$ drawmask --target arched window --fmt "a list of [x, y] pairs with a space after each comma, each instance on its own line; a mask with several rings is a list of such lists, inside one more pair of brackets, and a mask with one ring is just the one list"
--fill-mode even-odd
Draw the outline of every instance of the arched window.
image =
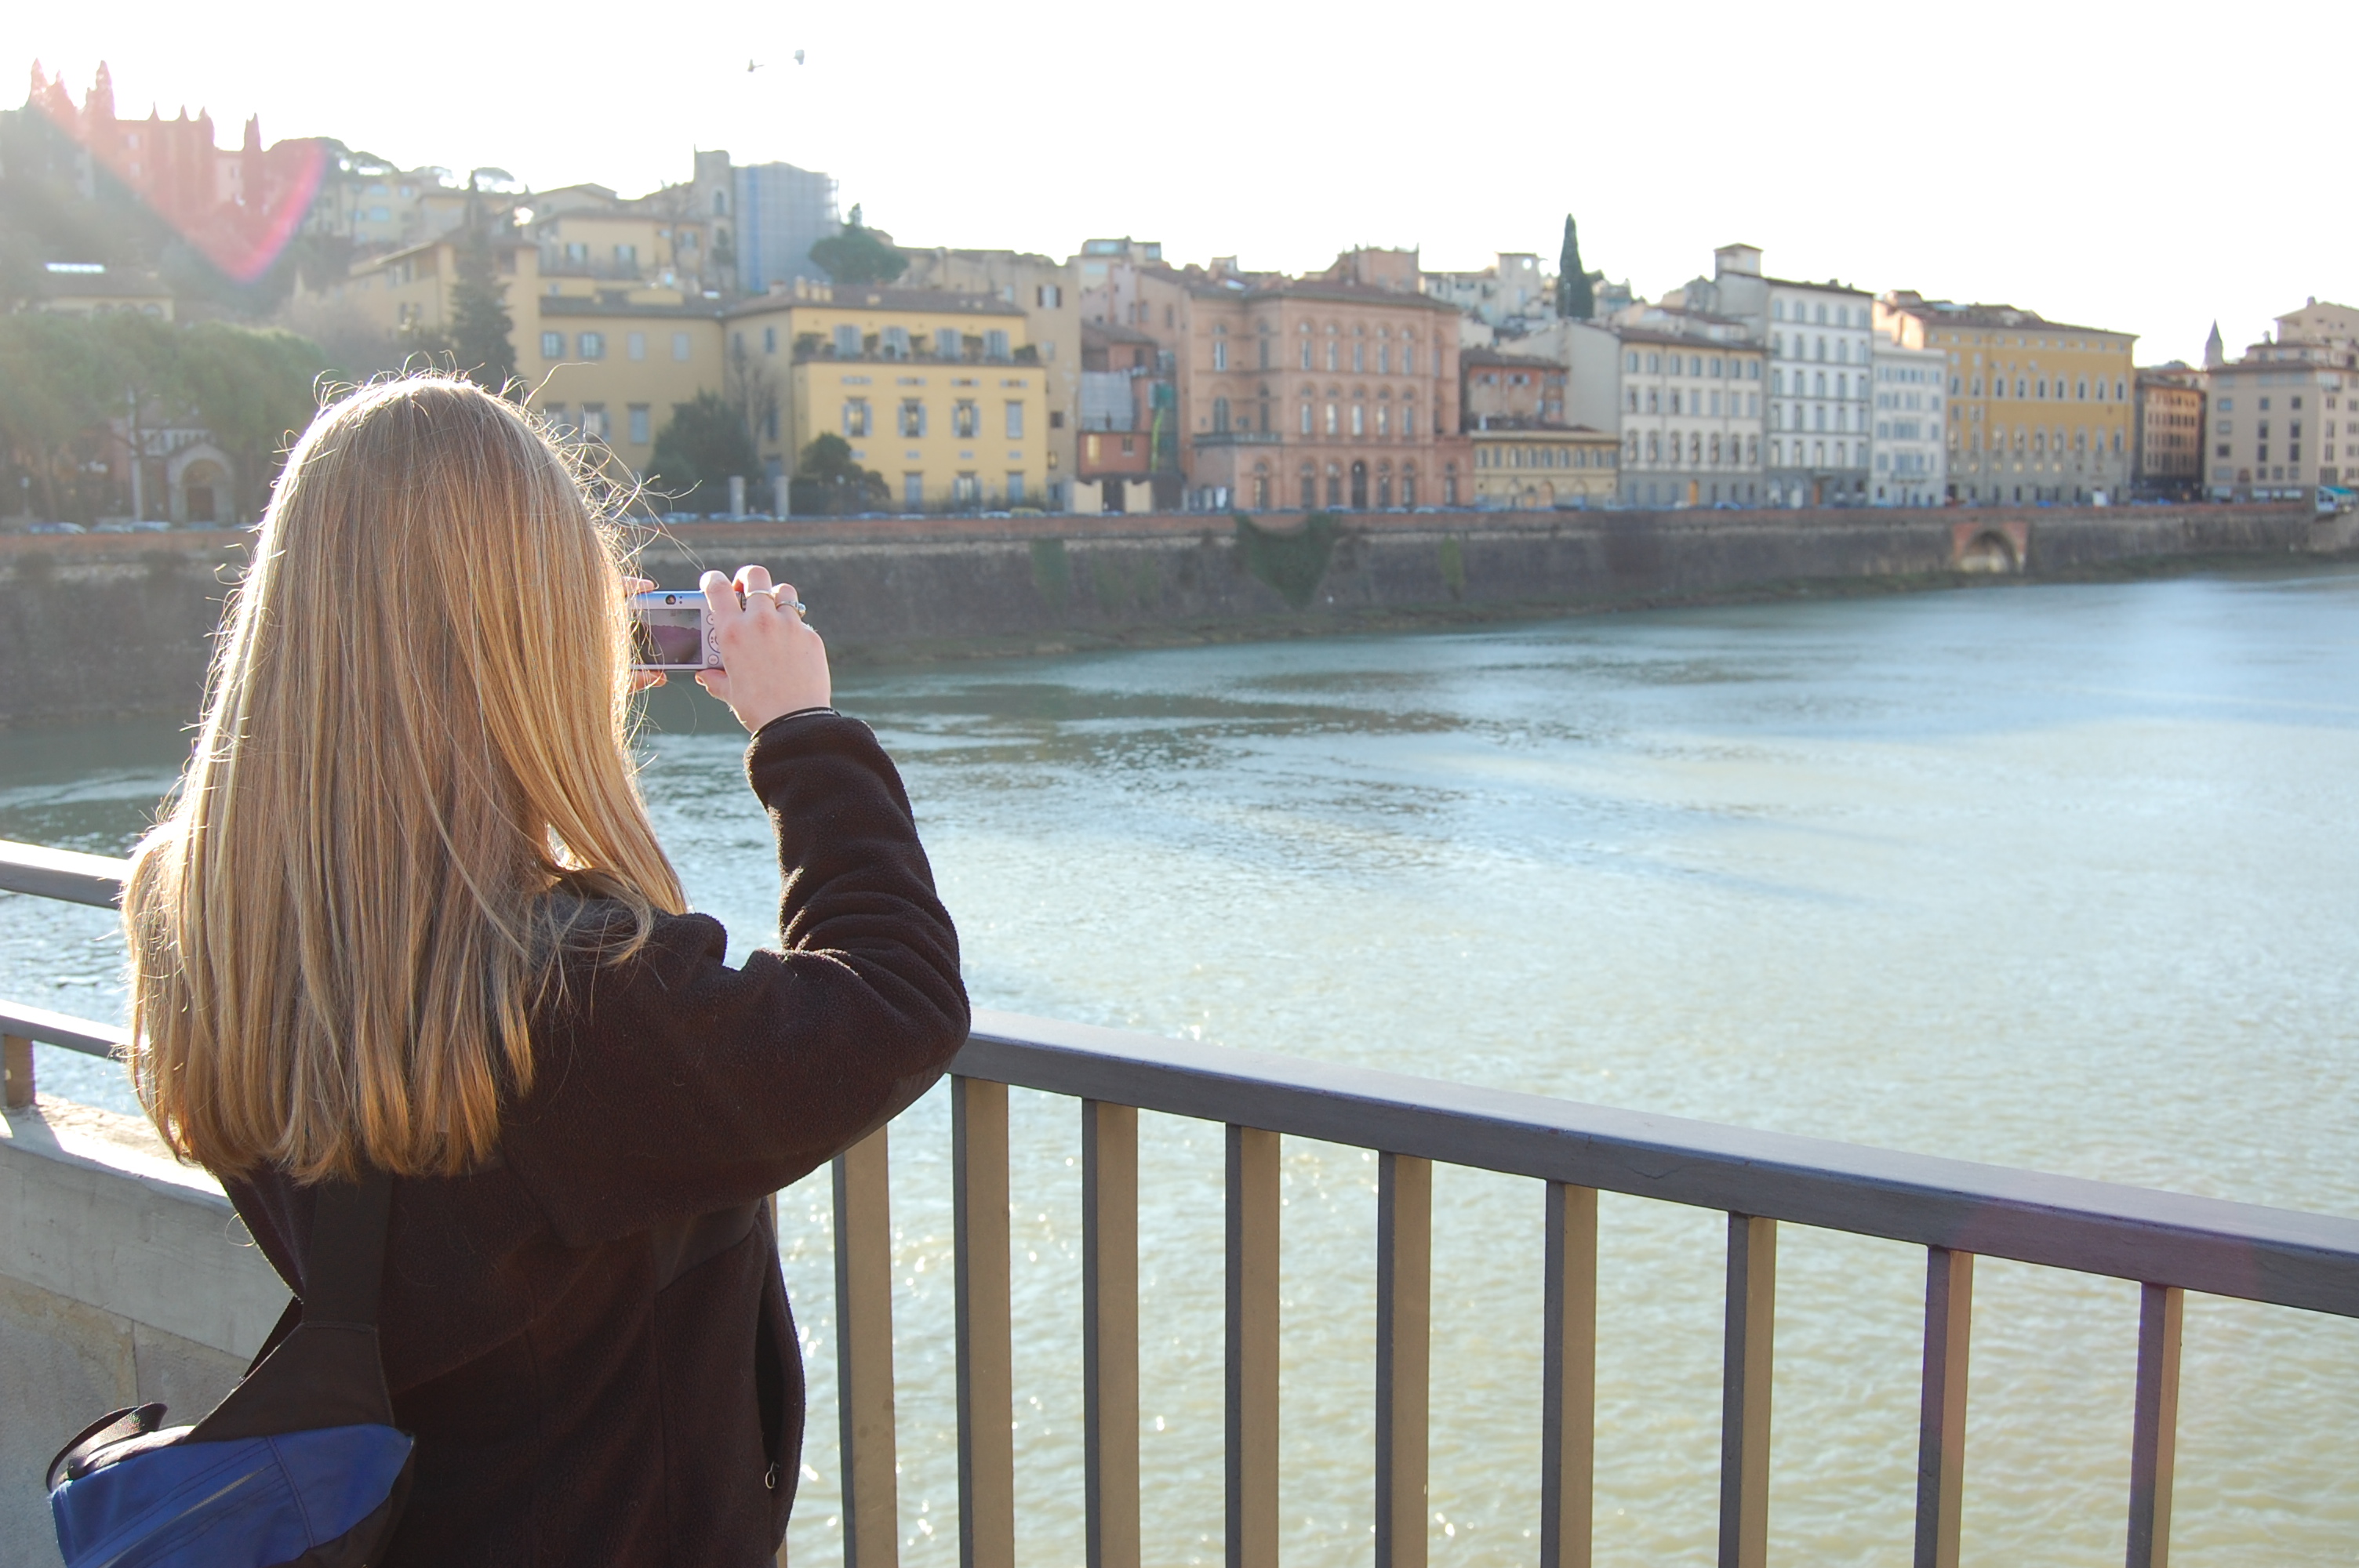
[[1299, 479], [1300, 503], [1305, 511], [1315, 509], [1317, 503], [1317, 483], [1315, 468], [1310, 463], [1305, 463], [1300, 466]]
[[1212, 406], [1212, 427], [1215, 432], [1225, 433], [1230, 429], [1231, 409], [1229, 399], [1223, 396], [1214, 398]]

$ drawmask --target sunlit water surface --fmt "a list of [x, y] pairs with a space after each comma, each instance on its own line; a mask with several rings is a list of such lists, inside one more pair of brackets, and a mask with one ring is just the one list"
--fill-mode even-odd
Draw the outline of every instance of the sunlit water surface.
[[[2316, 1210], [2359, 1215], [2359, 574], [2346, 570], [1647, 613], [1467, 633], [1132, 653], [853, 675], [839, 693], [901, 759], [981, 1004], [1602, 1102]], [[1964, 1536], [1970, 1563], [2110, 1564], [2124, 1549], [2136, 1287], [1988, 1261], [1977, 1275]], [[1912, 1535], [1922, 1251], [1788, 1227], [1780, 1243], [1772, 1518], [1774, 1560], [1793, 1564], [1905, 1562]], [[2359, 1542], [2359, 1328], [2338, 1320], [2202, 1297], [2189, 1301], [2173, 1560], [2182, 1564], [2343, 1563]], [[1715, 1521], [1723, 1219], [1610, 1195], [1602, 1204], [1597, 1534], [1601, 1563], [1708, 1562]], [[1529, 1563], [1538, 1513], [1541, 1195], [1538, 1184], [1446, 1168], [1437, 1173], [1431, 1513], [1436, 1563]], [[1284, 1555], [1296, 1567], [1364, 1563], [1371, 1547], [1374, 1161], [1357, 1151], [1290, 1141], [1285, 1153]], [[1152, 1115], [1142, 1119], [1143, 1460], [1149, 1563], [1221, 1558], [1221, 1130]], [[1019, 1550], [1027, 1563], [1081, 1561], [1079, 1108], [1019, 1093], [1014, 1104]], [[957, 1546], [948, 1115], [939, 1090], [894, 1129], [901, 1518], [910, 1563], [952, 1564]], [[741, 739], [709, 703], [672, 692], [647, 739], [647, 791], [696, 903], [727, 921], [740, 949], [772, 935], [775, 888], [764, 821], [740, 781]], [[0, 733], [0, 835], [114, 852], [146, 818], [185, 743], [176, 725]], [[783, 1246], [816, 1377], [796, 1555], [831, 1561], [839, 1534], [825, 1176], [787, 1195]], [[120, 951], [103, 914], [0, 896], [0, 994], [77, 1013], [118, 1015]], [[130, 1109], [112, 1068], [44, 1051], [45, 1088]]]

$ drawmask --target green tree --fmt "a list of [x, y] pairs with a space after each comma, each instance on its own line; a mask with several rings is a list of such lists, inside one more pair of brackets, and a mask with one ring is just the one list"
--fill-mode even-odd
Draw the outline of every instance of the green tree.
[[790, 487], [791, 507], [797, 515], [843, 514], [876, 510], [886, 504], [889, 492], [882, 474], [858, 465], [848, 441], [835, 434], [821, 434], [802, 449]]
[[470, 174], [466, 232], [458, 248], [452, 291], [450, 346], [461, 373], [493, 393], [506, 395], [517, 384], [517, 361], [513, 341], [514, 324], [505, 303], [505, 291], [496, 276], [490, 222], [484, 217], [475, 175]]
[[233, 460], [234, 515], [250, 520], [259, 515], [264, 497], [292, 442], [318, 409], [318, 381], [327, 368], [324, 354], [311, 341], [280, 329], [252, 329], [217, 320], [196, 323], [181, 334], [179, 385], [196, 416]]
[[82, 449], [107, 416], [114, 384], [109, 367], [87, 320], [32, 310], [0, 316], [0, 444], [11, 464], [10, 485], [23, 503], [37, 505], [47, 517], [60, 518], [79, 506], [77, 469]]
[[727, 510], [729, 478], [744, 475], [750, 482], [761, 469], [753, 438], [736, 407], [715, 391], [701, 391], [691, 402], [674, 404], [671, 416], [657, 434], [646, 479], [647, 490], [667, 509], [711, 514]]
[[1557, 285], [1557, 308], [1559, 317], [1584, 320], [1594, 317], [1595, 304], [1592, 276], [1584, 268], [1580, 254], [1574, 218], [1569, 212], [1565, 220]]
[[841, 232], [819, 242], [810, 248], [810, 258], [824, 269], [833, 282], [848, 284], [891, 283], [901, 276], [908, 265], [908, 258], [894, 247], [889, 233], [864, 226], [862, 207], [855, 204]]

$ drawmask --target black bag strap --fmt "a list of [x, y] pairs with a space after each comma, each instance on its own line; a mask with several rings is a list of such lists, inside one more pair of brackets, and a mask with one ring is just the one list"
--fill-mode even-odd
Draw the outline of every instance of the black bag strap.
[[302, 1321], [374, 1326], [377, 1324], [392, 1184], [386, 1173], [371, 1171], [355, 1183], [337, 1182], [320, 1185], [303, 1265]]
[[247, 1377], [190, 1433], [189, 1442], [223, 1441], [323, 1427], [393, 1423], [391, 1401], [383, 1371], [376, 1327], [393, 1181], [383, 1172], [369, 1172], [357, 1181], [323, 1184], [317, 1188], [311, 1228], [305, 1250], [299, 1321], [279, 1344], [269, 1348]]

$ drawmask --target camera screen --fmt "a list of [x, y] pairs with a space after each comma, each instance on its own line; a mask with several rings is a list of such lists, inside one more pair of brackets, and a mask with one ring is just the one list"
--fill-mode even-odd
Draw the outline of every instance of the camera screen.
[[634, 631], [634, 665], [643, 667], [704, 667], [705, 656], [701, 603], [675, 606], [638, 606]]

